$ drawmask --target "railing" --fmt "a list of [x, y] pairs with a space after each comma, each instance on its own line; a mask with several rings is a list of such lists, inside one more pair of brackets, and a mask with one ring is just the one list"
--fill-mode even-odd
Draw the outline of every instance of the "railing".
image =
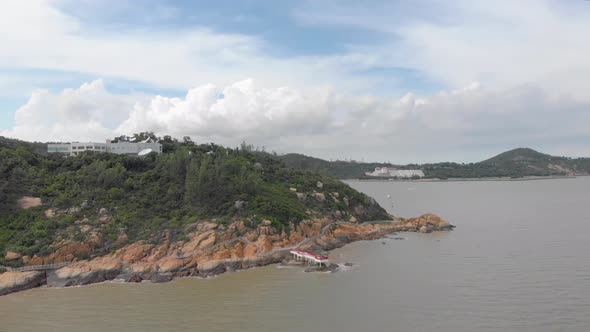
[[37, 271], [49, 270], [58, 269], [67, 266], [71, 264], [71, 262], [64, 262], [60, 263], [57, 263], [41, 265], [34, 265], [15, 268], [0, 266], [0, 268], [3, 268], [10, 272], [16, 272]]

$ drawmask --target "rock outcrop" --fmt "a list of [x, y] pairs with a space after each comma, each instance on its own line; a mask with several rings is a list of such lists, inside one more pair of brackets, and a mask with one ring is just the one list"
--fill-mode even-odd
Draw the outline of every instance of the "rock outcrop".
[[40, 206], [42, 205], [42, 201], [41, 198], [28, 196], [24, 196], [19, 199], [18, 198], [17, 204], [19, 208], [24, 209], [28, 209]]
[[[396, 232], [406, 231], [427, 233], [442, 230], [449, 230], [455, 227], [434, 214], [426, 214], [416, 218], [368, 223], [361, 223], [354, 217], [348, 222], [328, 217], [306, 220], [296, 224], [292, 223], [285, 229], [280, 230], [274, 227], [272, 221], [264, 220], [255, 227], [247, 227], [242, 219], [225, 226], [210, 222], [202, 222], [189, 225], [185, 228], [186, 236], [183, 240], [171, 241], [172, 237], [168, 231], [161, 235], [158, 243], [141, 241], [126, 245], [111, 254], [89, 260], [79, 261], [55, 271], [47, 271], [47, 286], [63, 286], [85, 285], [117, 278], [129, 282], [138, 282], [149, 279], [153, 282], [167, 282], [175, 277], [196, 276], [205, 277], [227, 272], [282, 262], [289, 254], [289, 250], [295, 248], [306, 250], [315, 249], [330, 250], [354, 241], [377, 239]], [[6, 282], [12, 285], [8, 290], [21, 290], [37, 286], [45, 282], [45, 273], [40, 274], [5, 274]], [[67, 241], [56, 251], [68, 257], [82, 248], [79, 243], [73, 244]], [[29, 261], [45, 263], [60, 260], [50, 255], [46, 257], [34, 257]], [[20, 276], [19, 282], [15, 281], [16, 276]]]
[[22, 256], [20, 253], [11, 251], [7, 251], [5, 254], [5, 260], [8, 261], [13, 261], [21, 258]]
[[122, 264], [111, 257], [103, 257], [88, 261], [81, 261], [54, 271], [47, 271], [47, 285], [49, 286], [68, 287], [66, 286], [85, 285], [114, 279], [122, 272]]
[[32, 271], [28, 272], [7, 272], [0, 274], [0, 296], [11, 293], [25, 290], [40, 286], [45, 284], [46, 279], [45, 272]]

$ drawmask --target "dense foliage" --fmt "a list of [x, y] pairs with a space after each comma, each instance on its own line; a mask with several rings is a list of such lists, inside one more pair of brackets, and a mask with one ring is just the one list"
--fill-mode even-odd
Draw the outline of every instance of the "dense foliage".
[[[166, 144], [166, 153], [160, 155], [153, 153], [141, 158], [107, 153], [86, 152], [74, 157], [55, 155], [42, 156], [25, 144], [0, 148], [0, 254], [10, 248], [26, 255], [47, 253], [55, 237], [82, 219], [96, 220], [105, 208], [112, 220], [106, 224], [105, 235], [113, 242], [123, 228], [131, 240], [146, 239], [162, 229], [181, 229], [184, 225], [202, 219], [214, 219], [222, 223], [236, 217], [247, 218], [253, 221], [269, 219], [278, 227], [307, 218], [310, 213], [325, 214], [338, 210], [353, 215], [355, 206], [369, 207], [361, 220], [386, 218], [386, 212], [369, 198], [337, 180], [316, 173], [287, 168], [270, 154], [253, 152], [247, 144], [235, 149], [210, 144], [196, 145], [187, 138], [180, 142], [170, 138]], [[300, 200], [291, 188], [296, 188], [297, 192], [312, 192], [318, 189], [318, 180], [323, 184], [322, 192], [344, 194], [350, 201], [349, 206], [338, 200], [317, 201], [312, 199]], [[21, 196], [33, 196], [42, 198], [43, 206], [24, 210], [19, 208], [16, 203]], [[50, 219], [43, 214], [50, 208], [56, 211], [68, 211]]]

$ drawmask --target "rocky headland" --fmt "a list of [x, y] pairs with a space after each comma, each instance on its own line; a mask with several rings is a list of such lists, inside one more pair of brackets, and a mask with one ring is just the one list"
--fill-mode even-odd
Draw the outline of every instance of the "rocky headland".
[[186, 238], [176, 240], [172, 234], [166, 230], [157, 241], [139, 241], [125, 245], [112, 253], [87, 260], [76, 260], [81, 252], [87, 252], [92, 249], [92, 242], [63, 241], [55, 252], [47, 256], [22, 257], [28, 266], [61, 262], [73, 262], [57, 270], [18, 272], [6, 272], [0, 275], [0, 295], [11, 293], [45, 285], [52, 287], [63, 287], [92, 284], [109, 280], [120, 280], [128, 282], [139, 282], [149, 280], [153, 282], [166, 282], [178, 277], [194, 276], [199, 277], [206, 277], [226, 272], [278, 263], [289, 257], [289, 250], [296, 248], [304, 250], [331, 250], [355, 241], [376, 239], [398, 232], [418, 232], [425, 233], [451, 230], [454, 226], [434, 214], [426, 214], [416, 218], [405, 219], [399, 218], [378, 222], [365, 222], [345, 221], [327, 217], [307, 220], [278, 229], [269, 221], [264, 221], [255, 227], [248, 227], [244, 220], [236, 220], [227, 225], [206, 221], [199, 222], [186, 226]]

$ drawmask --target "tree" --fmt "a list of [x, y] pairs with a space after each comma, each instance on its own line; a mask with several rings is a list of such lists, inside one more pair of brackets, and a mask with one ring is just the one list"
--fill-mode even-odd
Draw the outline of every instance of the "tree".
[[194, 143], [191, 138], [190, 136], [184, 136], [183, 139], [183, 143], [184, 145], [188, 145], [190, 146], [194, 145]]

